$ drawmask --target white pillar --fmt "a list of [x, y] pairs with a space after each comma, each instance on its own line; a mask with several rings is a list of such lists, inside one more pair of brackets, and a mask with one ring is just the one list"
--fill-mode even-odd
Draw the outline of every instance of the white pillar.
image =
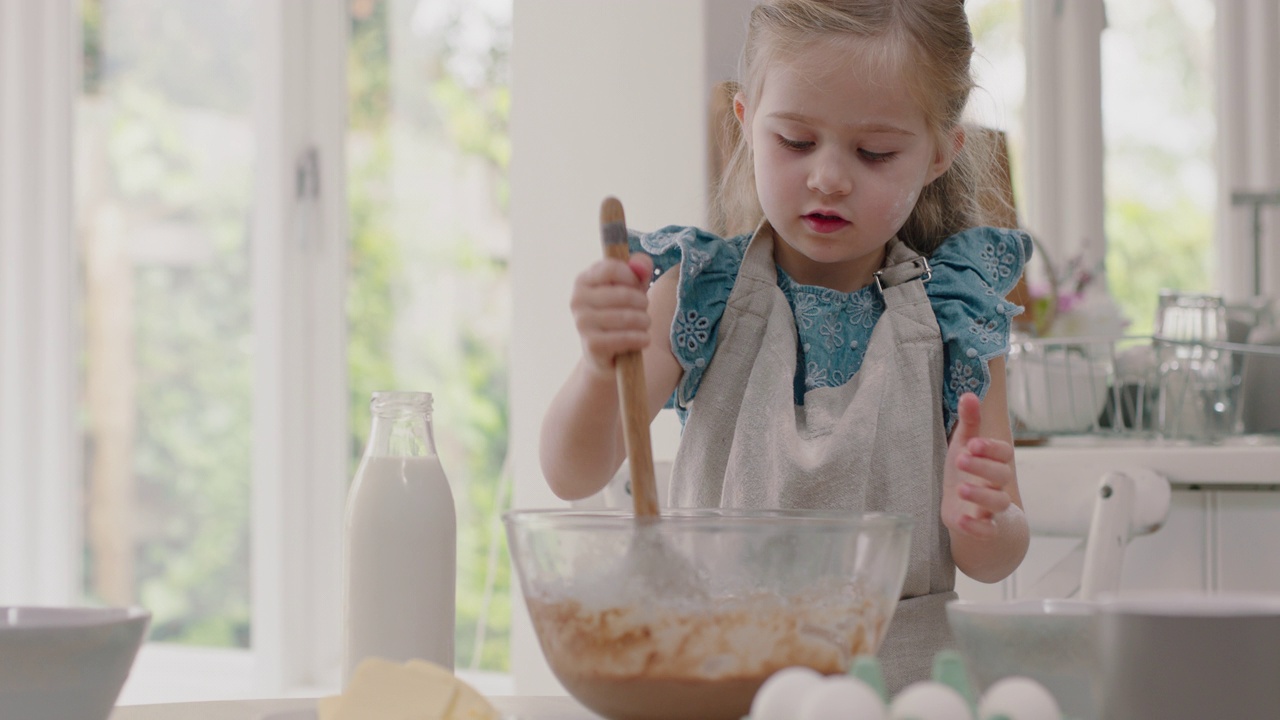
[[1101, 33], [1105, 24], [1103, 0], [1073, 0], [1069, 1], [1024, 0], [1024, 19], [1027, 43], [1028, 193], [1026, 224], [1058, 262], [1083, 251], [1091, 261], [1100, 261], [1105, 253], [1105, 201], [1103, 177], [1104, 142], [1101, 100]]
[[[537, 446], [542, 414], [581, 353], [567, 304], [575, 275], [601, 255], [598, 218], [601, 200], [612, 193], [622, 200], [630, 227], [647, 230], [670, 224], [700, 225], [706, 223], [708, 195], [706, 126], [710, 88], [735, 61], [750, 0], [514, 0], [511, 198], [513, 236], [512, 289], [515, 302], [512, 328], [511, 407], [511, 454], [517, 507], [563, 506], [549, 491], [540, 472]], [[512, 662], [517, 693], [563, 692], [546, 668], [522, 602], [513, 601]], [[662, 416], [653, 433], [655, 455], [674, 452], [679, 423]]]
[[1056, 246], [1060, 239], [1061, 211], [1059, 200], [1062, 194], [1063, 174], [1058, 158], [1059, 129], [1063, 121], [1057, 90], [1060, 61], [1058, 49], [1061, 43], [1059, 35], [1060, 15], [1054, 4], [1043, 0], [1024, 0], [1024, 37], [1029, 39], [1026, 50], [1027, 71], [1026, 76], [1027, 156], [1025, 166], [1027, 206], [1020, 212], [1027, 227], [1046, 247]]
[[72, 233], [72, 113], [79, 86], [78, 4], [69, 0], [0, 0], [0, 400], [0, 603], [66, 604], [80, 599], [81, 536], [80, 485], [81, 432], [77, 424], [77, 255]]

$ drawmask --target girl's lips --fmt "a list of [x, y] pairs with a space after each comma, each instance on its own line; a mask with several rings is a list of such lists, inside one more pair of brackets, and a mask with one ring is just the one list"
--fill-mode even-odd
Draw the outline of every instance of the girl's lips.
[[820, 213], [811, 213], [801, 217], [808, 228], [812, 231], [821, 234], [826, 234], [838, 231], [849, 225], [849, 221], [835, 215], [828, 215]]

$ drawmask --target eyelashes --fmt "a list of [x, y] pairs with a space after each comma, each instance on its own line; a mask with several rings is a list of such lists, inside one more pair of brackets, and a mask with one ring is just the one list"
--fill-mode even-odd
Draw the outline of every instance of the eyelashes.
[[805, 150], [810, 148], [815, 144], [810, 141], [801, 141], [793, 140], [781, 135], [776, 136], [778, 144], [784, 148], [794, 150]]
[[890, 152], [880, 153], [864, 150], [859, 150], [859, 155], [869, 162], [876, 163], [882, 163], [887, 162], [893, 158], [896, 153]]
[[[811, 149], [816, 145], [813, 141], [794, 140], [782, 135], [776, 135], [775, 138], [779, 146], [785, 149], [796, 151], [803, 151]], [[884, 163], [890, 161], [898, 153], [894, 152], [876, 152], [864, 149], [858, 149], [858, 154], [862, 159], [870, 163]]]

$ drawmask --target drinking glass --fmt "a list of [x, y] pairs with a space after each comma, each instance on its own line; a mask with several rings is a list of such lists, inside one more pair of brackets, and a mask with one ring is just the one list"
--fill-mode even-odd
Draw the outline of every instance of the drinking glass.
[[1157, 355], [1159, 382], [1156, 429], [1163, 437], [1199, 441], [1214, 440], [1233, 431], [1236, 417], [1231, 353], [1215, 346], [1226, 341], [1228, 329], [1226, 309], [1222, 297], [1166, 290], [1160, 294], [1155, 321], [1154, 341]]

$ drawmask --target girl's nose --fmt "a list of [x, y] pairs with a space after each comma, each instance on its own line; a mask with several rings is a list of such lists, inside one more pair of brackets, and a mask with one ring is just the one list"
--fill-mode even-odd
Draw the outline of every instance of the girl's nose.
[[813, 191], [827, 196], [848, 194], [852, 189], [852, 177], [844, 158], [839, 157], [837, 152], [818, 152], [813, 158], [813, 165], [810, 170], [808, 181], [808, 188]]

